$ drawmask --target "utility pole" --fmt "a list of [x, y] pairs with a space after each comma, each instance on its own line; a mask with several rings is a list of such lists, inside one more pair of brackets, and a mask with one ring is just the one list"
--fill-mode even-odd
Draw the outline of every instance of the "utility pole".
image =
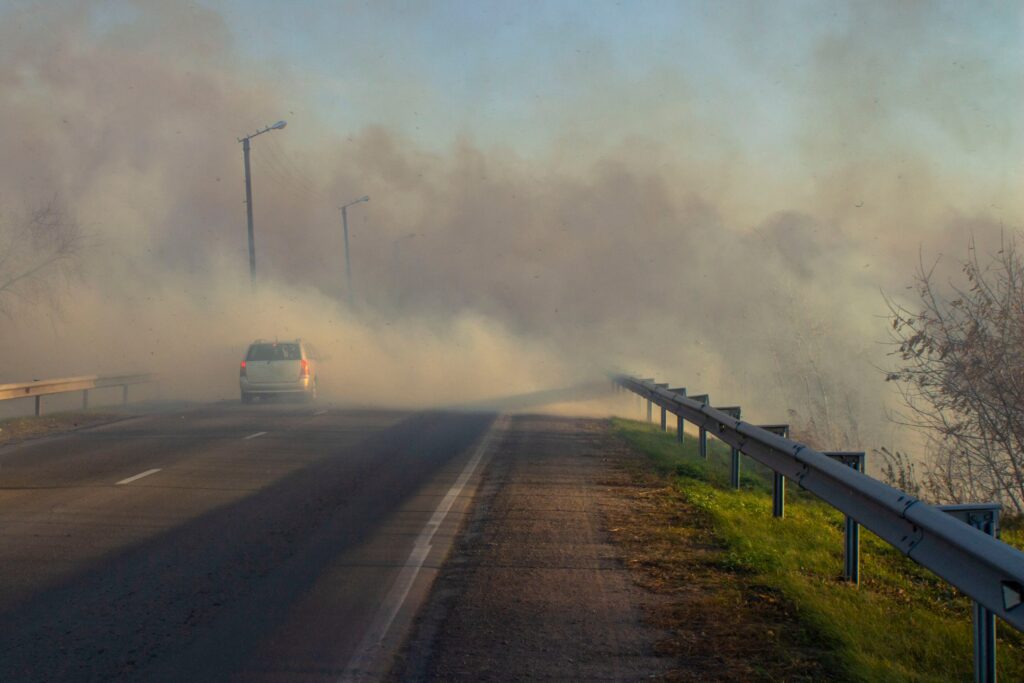
[[352, 284], [349, 245], [349, 240], [347, 220], [347, 208], [356, 204], [369, 201], [369, 196], [364, 196], [340, 207], [342, 216], [344, 240], [345, 260], [347, 295], [350, 308], [354, 303], [354, 298]]
[[346, 290], [350, 307], [353, 305], [354, 297], [353, 297], [351, 273], [348, 230], [347, 221], [347, 205], [341, 207], [343, 224], [345, 257], [346, 279]]
[[247, 216], [247, 226], [249, 255], [250, 275], [251, 282], [255, 281], [255, 270], [256, 266], [255, 257], [254, 230], [251, 178], [250, 163], [250, 138], [248, 136], [242, 140], [243, 146], [244, 167], [245, 175], [245, 185]]
[[255, 281], [256, 264], [255, 253], [251, 176], [250, 161], [250, 139], [271, 130], [279, 130], [287, 126], [286, 121], [282, 120], [237, 140], [243, 144], [243, 151], [247, 216], [247, 227], [249, 254], [250, 276], [251, 282]]

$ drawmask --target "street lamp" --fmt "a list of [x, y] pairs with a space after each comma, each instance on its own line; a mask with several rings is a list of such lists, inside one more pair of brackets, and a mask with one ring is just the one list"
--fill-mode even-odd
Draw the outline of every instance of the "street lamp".
[[249, 258], [251, 282], [255, 280], [255, 255], [254, 236], [250, 160], [250, 139], [269, 131], [283, 129], [288, 124], [283, 119], [249, 135], [238, 139], [243, 145], [247, 215]]
[[347, 220], [347, 208], [356, 204], [363, 202], [367, 202], [370, 200], [369, 196], [364, 196], [340, 207], [342, 214], [344, 238], [345, 260], [347, 288], [349, 303], [350, 307], [354, 301], [352, 285], [349, 250], [349, 244]]

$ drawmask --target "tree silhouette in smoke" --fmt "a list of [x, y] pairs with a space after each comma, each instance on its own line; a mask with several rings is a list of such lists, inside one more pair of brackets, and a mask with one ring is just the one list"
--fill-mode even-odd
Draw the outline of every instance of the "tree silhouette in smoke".
[[1017, 247], [1016, 235], [1005, 236], [999, 250], [986, 259], [980, 258], [972, 238], [968, 257], [961, 265], [963, 280], [944, 287], [932, 268], [919, 267], [913, 288], [919, 302], [913, 310], [889, 300], [896, 367], [887, 377], [899, 386], [906, 410], [897, 418], [927, 435], [930, 454], [927, 482], [931, 494], [942, 501], [967, 502], [995, 500], [1006, 504], [1015, 515], [1024, 514], [1024, 356], [1024, 259]]
[[21, 216], [0, 220], [0, 313], [9, 318], [22, 306], [46, 305], [57, 308], [60, 293], [66, 286], [75, 271], [75, 262], [85, 245], [83, 232], [79, 224], [69, 216], [63, 206], [54, 198]]

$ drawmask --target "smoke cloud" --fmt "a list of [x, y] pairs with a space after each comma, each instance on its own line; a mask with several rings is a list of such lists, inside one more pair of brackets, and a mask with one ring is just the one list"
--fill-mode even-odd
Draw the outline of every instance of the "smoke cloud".
[[[91, 2], [8, 8], [0, 32], [0, 206], [9, 214], [56, 196], [88, 231], [90, 246], [59, 310], [20, 308], [0, 336], [0, 375], [6, 380], [142, 368], [162, 373], [167, 393], [200, 400], [235, 396], [237, 362], [253, 337], [308, 338], [330, 357], [323, 369], [328, 394], [340, 401], [412, 406], [437, 405], [563, 386], [618, 368], [678, 382], [766, 422], [791, 419], [828, 437], [835, 448], [879, 446], [898, 440], [888, 425], [883, 291], [900, 295], [922, 253], [959, 255], [970, 233], [992, 235], [1020, 224], [1019, 165], [962, 171], [950, 160], [974, 148], [984, 159], [1021, 146], [1008, 97], [989, 97], [983, 88], [1021, 86], [1021, 75], [948, 43], [924, 9], [843, 6], [844, 21], [820, 39], [809, 62], [782, 73], [801, 126], [777, 144], [779, 156], [749, 150], [736, 135], [736, 112], [702, 98], [696, 84], [665, 67], [628, 79], [597, 42], [591, 58], [563, 67], [574, 93], [554, 112], [536, 110], [552, 127], [541, 150], [479, 140], [471, 131], [433, 147], [387, 122], [342, 130], [315, 114], [314, 95], [283, 66], [256, 70], [236, 44], [223, 16], [212, 9], [136, 1], [114, 22]], [[249, 287], [239, 137], [281, 117], [290, 127], [252, 140], [258, 283]], [[339, 205], [365, 194], [372, 199], [349, 210], [354, 304], [347, 303]], [[763, 41], [751, 38], [738, 53], [757, 78], [772, 76]], [[908, 64], [905, 45], [918, 46]]]

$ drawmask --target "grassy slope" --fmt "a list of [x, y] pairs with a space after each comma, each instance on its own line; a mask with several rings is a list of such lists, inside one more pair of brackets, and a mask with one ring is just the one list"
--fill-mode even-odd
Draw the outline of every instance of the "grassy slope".
[[[973, 668], [969, 601], [937, 577], [910, 560], [866, 530], [861, 533], [861, 584], [858, 589], [842, 582], [843, 515], [805, 492], [789, 487], [785, 520], [771, 517], [770, 484], [763, 469], [744, 456], [744, 489], [737, 491], [728, 490], [728, 447], [709, 438], [709, 462], [698, 458], [696, 440], [688, 435], [682, 448], [672, 436], [644, 423], [615, 419], [613, 428], [636, 448], [648, 455], [655, 470], [675, 479], [674, 483], [687, 500], [710, 516], [715, 533], [728, 549], [722, 561], [729, 567], [753, 573], [758, 581], [778, 589], [794, 604], [802, 621], [820, 638], [834, 647], [836, 674], [850, 680], [934, 681], [971, 680]], [[1007, 625], [997, 626], [999, 673], [1002, 680], [1024, 680], [1024, 637]], [[1003, 540], [1024, 547], [1024, 529], [1004, 529]]]

